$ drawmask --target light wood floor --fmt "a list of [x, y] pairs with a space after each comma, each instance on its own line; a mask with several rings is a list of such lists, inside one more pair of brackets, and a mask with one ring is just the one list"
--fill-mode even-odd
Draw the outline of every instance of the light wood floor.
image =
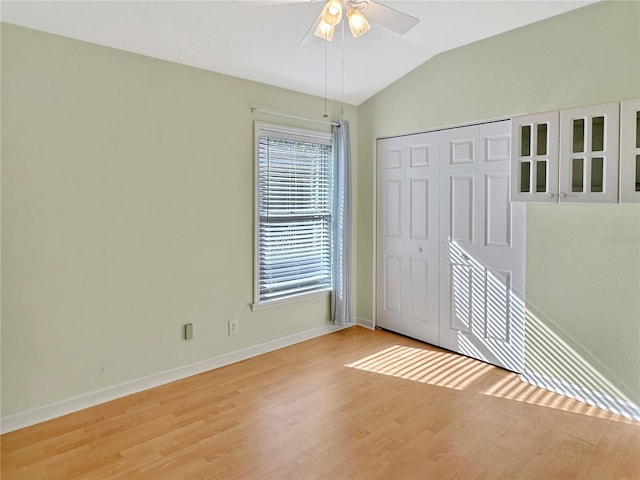
[[554, 479], [640, 479], [640, 424], [596, 408], [523, 384], [514, 374], [386, 332], [355, 327], [1, 436], [2, 478], [55, 478], [242, 479], [450, 479], [545, 478]]

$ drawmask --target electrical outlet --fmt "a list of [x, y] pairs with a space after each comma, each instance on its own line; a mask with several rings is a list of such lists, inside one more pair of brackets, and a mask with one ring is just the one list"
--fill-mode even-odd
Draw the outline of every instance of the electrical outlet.
[[230, 320], [228, 323], [228, 334], [231, 335], [235, 335], [239, 333], [239, 324], [238, 320]]
[[193, 327], [192, 323], [190, 323], [184, 325], [184, 339], [187, 340], [191, 340], [193, 337]]

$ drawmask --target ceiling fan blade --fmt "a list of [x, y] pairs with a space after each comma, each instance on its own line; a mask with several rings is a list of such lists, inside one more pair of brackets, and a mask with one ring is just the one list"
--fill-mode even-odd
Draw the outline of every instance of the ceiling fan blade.
[[314, 22], [308, 30], [302, 39], [300, 43], [302, 45], [306, 45], [320, 39], [314, 34], [317, 27], [321, 20], [321, 15], [318, 15], [317, 19]]
[[362, 11], [368, 20], [391, 30], [401, 35], [406, 33], [419, 23], [419, 19], [372, 0], [366, 0], [368, 7]]

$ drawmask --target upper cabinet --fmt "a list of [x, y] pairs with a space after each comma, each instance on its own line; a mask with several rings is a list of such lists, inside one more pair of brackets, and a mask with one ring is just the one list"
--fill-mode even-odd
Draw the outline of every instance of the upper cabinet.
[[618, 202], [619, 134], [619, 103], [600, 105], [560, 111], [559, 197], [562, 202]]
[[640, 202], [640, 99], [621, 101], [620, 108], [620, 202]]
[[511, 174], [512, 182], [512, 201], [556, 202], [558, 193], [558, 170], [559, 112], [546, 113], [522, 116], [513, 119], [511, 124], [512, 154]]
[[512, 119], [512, 171], [511, 200], [530, 202], [640, 202], [640, 99], [538, 114], [526, 115]]

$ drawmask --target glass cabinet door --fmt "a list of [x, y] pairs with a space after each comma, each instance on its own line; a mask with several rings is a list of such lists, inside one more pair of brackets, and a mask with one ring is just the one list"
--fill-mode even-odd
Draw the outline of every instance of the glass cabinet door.
[[640, 203], [640, 99], [634, 99], [621, 102], [620, 109], [620, 201]]
[[511, 201], [540, 202], [556, 202], [558, 193], [558, 166], [559, 112], [554, 112], [521, 116], [512, 119], [512, 127], [511, 134], [512, 138]]
[[559, 202], [614, 202], [618, 201], [619, 103], [606, 104], [560, 111]]

